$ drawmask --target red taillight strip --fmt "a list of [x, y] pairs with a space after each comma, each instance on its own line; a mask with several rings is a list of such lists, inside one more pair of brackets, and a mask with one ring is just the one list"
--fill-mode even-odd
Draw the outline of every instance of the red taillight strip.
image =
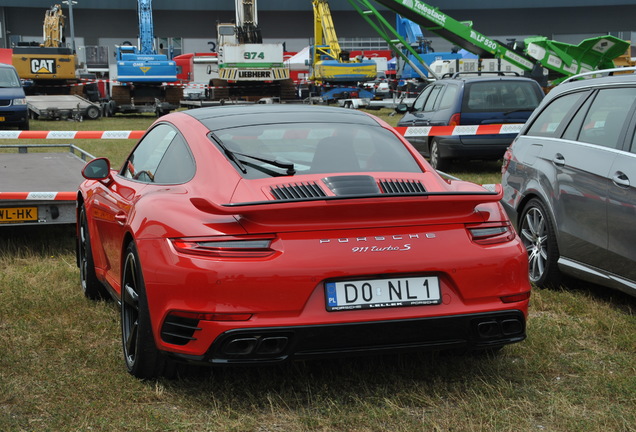
[[222, 237], [220, 238], [198, 238], [176, 239], [171, 240], [173, 246], [176, 251], [182, 253], [206, 257], [227, 258], [259, 258], [271, 256], [275, 252], [271, 247], [272, 238], [248, 238]]
[[531, 295], [530, 291], [522, 293], [513, 295], [499, 297], [503, 303], [511, 303], [524, 301], [529, 299]]
[[168, 315], [176, 316], [184, 318], [208, 321], [247, 321], [252, 317], [252, 313], [211, 313], [199, 312], [177, 311], [171, 311]]
[[510, 223], [506, 221], [498, 224], [491, 224], [469, 225], [467, 227], [473, 242], [483, 245], [487, 245], [507, 242], [512, 241], [515, 237], [515, 233]]

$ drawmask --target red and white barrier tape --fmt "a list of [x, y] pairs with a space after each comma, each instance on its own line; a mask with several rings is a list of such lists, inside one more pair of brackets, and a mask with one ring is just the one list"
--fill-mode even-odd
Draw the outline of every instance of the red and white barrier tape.
[[140, 139], [146, 131], [141, 130], [133, 131], [19, 131], [5, 131], [0, 130], [0, 139]]
[[407, 138], [412, 137], [433, 136], [478, 135], [503, 134], [518, 134], [524, 124], [514, 123], [516, 124], [500, 124], [482, 125], [460, 126], [437, 126], [397, 127], [395, 128], [400, 134]]
[[[410, 127], [396, 127], [395, 129], [402, 135], [407, 138], [411, 137], [434, 136], [467, 135], [513, 134], [519, 133], [523, 124], [516, 123], [514, 124], [500, 124], [465, 126], [442, 126]], [[21, 131], [0, 131], [0, 139], [140, 139], [146, 131], [141, 130], [133, 131]]]
[[49, 201], [74, 201], [76, 198], [76, 192], [0, 192], [0, 200], [26, 200]]

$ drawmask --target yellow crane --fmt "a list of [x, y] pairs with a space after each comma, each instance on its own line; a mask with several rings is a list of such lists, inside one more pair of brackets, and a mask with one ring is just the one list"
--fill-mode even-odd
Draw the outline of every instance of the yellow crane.
[[311, 79], [321, 83], [347, 83], [352, 85], [362, 82], [374, 80], [377, 74], [377, 64], [371, 60], [361, 58], [351, 59], [348, 52], [341, 49], [336, 33], [328, 2], [324, 0], [313, 0], [314, 22], [314, 42], [312, 56], [312, 62]]

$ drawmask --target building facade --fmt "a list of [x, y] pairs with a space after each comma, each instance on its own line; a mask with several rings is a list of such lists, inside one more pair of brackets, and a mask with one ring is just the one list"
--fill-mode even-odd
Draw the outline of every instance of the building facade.
[[[635, 31], [636, 1], [618, 0], [593, 1], [585, 0], [485, 0], [478, 2], [471, 0], [430, 0], [426, 3], [435, 7], [459, 21], [471, 21], [475, 30], [492, 38], [504, 41], [512, 38], [521, 40], [529, 36], [542, 36], [570, 43], [577, 43], [588, 37], [610, 34], [626, 40], [632, 40]], [[172, 54], [208, 51], [214, 49], [216, 38], [216, 22], [229, 22], [234, 19], [234, 0], [153, 0], [154, 35], [158, 40], [160, 50]], [[81, 59], [83, 46], [103, 46], [112, 52], [114, 46], [129, 42], [136, 45], [138, 33], [137, 1], [133, 0], [73, 0], [72, 14], [74, 41]], [[265, 42], [284, 42], [287, 51], [299, 51], [312, 42], [314, 20], [311, 0], [261, 0], [258, 4], [260, 25]], [[42, 27], [45, 13], [57, 0], [0, 0], [0, 48], [10, 48], [19, 42], [42, 41]], [[374, 29], [360, 17], [348, 0], [329, 0], [337, 35], [346, 47], [377, 48], [383, 45]], [[435, 51], [448, 51], [453, 47], [449, 42], [431, 35]], [[66, 0], [62, 6], [67, 19], [66, 42], [71, 47], [69, 6]], [[395, 13], [378, 4], [374, 4], [389, 22], [394, 22]]]

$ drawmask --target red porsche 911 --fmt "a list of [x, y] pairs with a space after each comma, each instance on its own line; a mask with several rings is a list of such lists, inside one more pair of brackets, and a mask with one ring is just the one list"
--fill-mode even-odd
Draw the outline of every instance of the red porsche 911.
[[385, 122], [367, 113], [335, 107], [283, 104], [204, 108], [172, 113], [157, 120], [142, 137], [120, 169], [111, 169], [108, 159], [97, 158], [86, 165], [78, 196], [78, 261], [84, 294], [90, 299], [113, 297], [121, 306], [121, 330], [125, 362], [131, 375], [142, 378], [169, 376], [181, 362], [215, 365], [262, 364], [317, 357], [449, 348], [490, 351], [525, 339], [530, 287], [527, 274], [527, 254], [499, 202], [502, 196], [500, 187], [495, 193], [475, 184], [442, 178], [404, 138]]

